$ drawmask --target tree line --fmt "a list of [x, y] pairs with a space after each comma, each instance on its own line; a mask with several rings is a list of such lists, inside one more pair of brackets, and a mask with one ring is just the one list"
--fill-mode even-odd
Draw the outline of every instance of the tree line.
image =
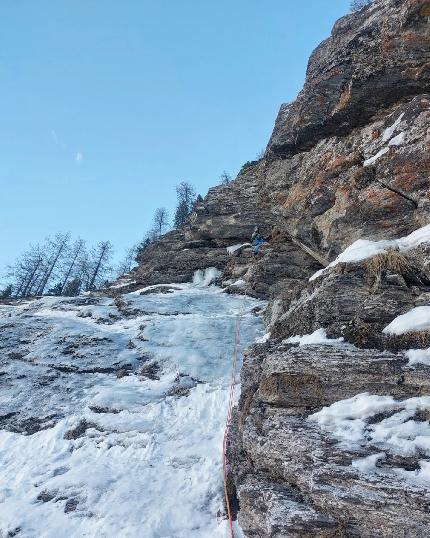
[[[93, 291], [106, 285], [111, 278], [121, 276], [130, 272], [139, 260], [141, 253], [151, 244], [156, 241], [173, 226], [178, 229], [184, 226], [197, 205], [203, 200], [190, 183], [183, 181], [176, 186], [177, 202], [175, 213], [172, 221], [166, 208], [157, 208], [154, 214], [151, 227], [142, 240], [127, 250], [124, 257], [116, 267], [112, 267], [113, 247], [109, 241], [100, 241], [96, 246], [88, 248], [85, 240], [81, 238], [72, 241], [70, 233], [58, 233], [52, 237], [48, 237], [44, 242], [32, 245], [7, 268], [6, 274], [8, 283], [5, 289], [0, 290], [0, 298], [20, 298], [46, 295], [65, 296], [76, 296], [86, 291]], [[232, 180], [225, 171], [220, 178], [221, 184], [227, 184]]]
[[88, 249], [84, 240], [79, 238], [73, 242], [69, 233], [58, 233], [53, 237], [49, 237], [42, 243], [32, 245], [7, 268], [7, 276], [10, 283], [6, 287], [0, 294], [1, 298], [15, 297], [19, 298], [46, 295], [57, 295], [74, 296], [86, 291], [94, 290], [101, 286], [112, 269], [110, 265], [113, 249], [110, 241], [101, 241], [94, 247]]

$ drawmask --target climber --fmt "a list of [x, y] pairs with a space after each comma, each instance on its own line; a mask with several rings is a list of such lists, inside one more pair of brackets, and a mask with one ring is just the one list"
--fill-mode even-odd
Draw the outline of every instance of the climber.
[[258, 225], [257, 227], [256, 225], [253, 233], [251, 237], [251, 243], [254, 247], [254, 255], [258, 255], [261, 245], [267, 243], [266, 239], [261, 235]]

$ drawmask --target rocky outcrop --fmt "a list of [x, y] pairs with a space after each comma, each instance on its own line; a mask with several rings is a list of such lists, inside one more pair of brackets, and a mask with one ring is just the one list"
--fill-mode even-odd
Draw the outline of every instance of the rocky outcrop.
[[[239, 520], [247, 536], [257, 537], [276, 536], [357, 536], [373, 538], [385, 536], [427, 536], [430, 523], [430, 494], [428, 488], [415, 484], [405, 484], [400, 470], [417, 469], [419, 455], [403, 457], [390, 452], [376, 473], [367, 473], [350, 464], [379, 451], [377, 445], [358, 443], [352, 448], [337, 442], [336, 438], [322, 431], [315, 423], [308, 420], [309, 415], [322, 407], [366, 391], [379, 395], [389, 394], [400, 400], [430, 393], [430, 367], [411, 368], [402, 354], [383, 353], [373, 350], [360, 350], [352, 346], [314, 346], [300, 347], [272, 342], [255, 346], [248, 351], [242, 377], [242, 393], [236, 419], [235, 437], [231, 439], [230, 461], [234, 462], [234, 473], [240, 504]], [[284, 510], [291, 511], [289, 517], [279, 519], [276, 504], [272, 499], [288, 499], [292, 490], [296, 499], [302, 499], [295, 508], [291, 503], [284, 504]], [[387, 417], [375, 416], [373, 424]], [[429, 416], [420, 417], [425, 425]]]
[[[402, 349], [430, 347], [429, 330], [390, 336], [381, 332], [393, 319], [415, 307], [430, 304], [430, 246], [425, 241], [404, 253], [391, 247], [378, 257], [335, 265], [310, 282], [310, 277], [335, 259], [348, 246], [358, 239], [387, 240], [402, 237], [430, 223], [430, 2], [426, 0], [376, 0], [361, 11], [338, 20], [330, 37], [311, 54], [304, 87], [295, 102], [281, 107], [264, 158], [244, 166], [236, 179], [228, 186], [212, 188], [184, 228], [170, 233], [144, 251], [138, 268], [133, 274], [134, 286], [190, 280], [196, 269], [213, 266], [224, 272], [220, 282], [227, 290], [269, 299], [265, 319], [270, 337], [268, 344], [253, 347], [245, 356], [242, 372], [242, 394], [229, 439], [230, 482], [233, 504], [239, 507], [239, 520], [247, 538], [274, 538], [302, 536], [421, 537], [430, 535], [428, 483], [416, 479], [430, 457], [426, 448], [400, 453], [391, 446], [369, 442], [377, 425], [380, 430], [393, 420], [393, 412], [371, 414], [362, 420], [362, 441], [347, 444], [309, 417], [338, 402], [344, 402], [366, 392], [372, 397], [392, 397], [397, 402], [430, 395], [429, 366], [409, 366]], [[330, 338], [344, 338], [344, 344], [300, 347], [285, 343], [289, 337], [311, 333], [323, 327]], [[229, 254], [226, 247], [247, 242], [256, 223], [269, 240], [256, 257], [247, 245]], [[423, 406], [409, 417], [417, 431], [426, 430], [429, 409]]]
[[421, 0], [379, 0], [353, 15], [345, 16], [335, 24], [331, 37], [326, 40], [312, 53], [307, 70], [305, 85], [295, 102], [281, 107], [268, 148], [268, 154], [290, 157], [301, 151], [309, 150], [320, 140], [327, 137], [348, 135], [355, 127], [365, 125], [379, 111], [430, 88], [430, 37], [428, 27], [429, 3]]

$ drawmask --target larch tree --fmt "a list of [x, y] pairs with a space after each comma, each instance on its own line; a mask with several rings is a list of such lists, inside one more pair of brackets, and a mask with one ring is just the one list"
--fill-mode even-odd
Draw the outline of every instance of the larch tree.
[[169, 216], [166, 208], [162, 207], [163, 208], [157, 208], [154, 214], [153, 221], [153, 231], [158, 239], [168, 228], [169, 226]]
[[111, 270], [109, 263], [113, 253], [113, 249], [112, 244], [108, 241], [103, 241], [98, 244], [96, 248], [92, 250], [91, 256], [90, 269], [91, 267], [89, 281], [86, 290], [89, 291], [96, 289], [98, 285], [102, 283], [105, 279], [106, 274]]
[[64, 272], [62, 282], [61, 294], [63, 294], [66, 287], [70, 278], [72, 278], [77, 269], [79, 264], [79, 260], [85, 257], [85, 252], [86, 248], [84, 239], [78, 238], [69, 250], [64, 265]]
[[135, 245], [126, 250], [125, 255], [123, 259], [119, 264], [116, 269], [116, 273], [118, 277], [122, 276], [130, 272], [135, 264], [136, 258], [138, 251], [139, 245]]
[[232, 178], [230, 174], [228, 172], [224, 170], [220, 176], [220, 184], [224, 186], [226, 186], [230, 184], [232, 180]]
[[177, 205], [175, 213], [174, 224], [175, 228], [181, 228], [185, 223], [192, 212], [196, 197], [195, 189], [190, 183], [183, 181], [176, 187], [177, 199]]
[[51, 277], [59, 262], [60, 258], [65, 252], [68, 246], [70, 239], [70, 234], [66, 233], [67, 234], [58, 233], [54, 239], [48, 241], [50, 249], [50, 254], [44, 269], [44, 273], [42, 277], [38, 288], [36, 294], [39, 295], [43, 295], [45, 289]]

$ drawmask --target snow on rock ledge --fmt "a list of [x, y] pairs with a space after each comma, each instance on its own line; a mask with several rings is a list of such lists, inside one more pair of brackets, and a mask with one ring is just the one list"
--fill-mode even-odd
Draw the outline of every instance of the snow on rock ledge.
[[421, 306], [413, 309], [406, 313], [395, 318], [388, 326], [383, 329], [383, 332], [388, 335], [399, 335], [411, 332], [416, 332], [426, 330], [430, 330], [430, 306]]
[[[330, 433], [345, 445], [353, 448], [355, 444], [366, 445], [379, 452], [361, 460], [355, 460], [352, 465], [363, 472], [376, 471], [375, 466], [378, 460], [384, 460], [389, 453], [406, 457], [417, 456], [430, 458], [430, 423], [423, 417], [419, 419], [421, 411], [430, 412], [430, 396], [417, 397], [399, 401], [389, 396], [370, 395], [369, 393], [363, 393], [345, 400], [338, 401], [314, 414], [309, 416], [308, 420], [318, 423], [321, 428]], [[411, 479], [430, 481], [430, 459], [419, 459], [420, 469], [413, 473], [397, 468], [393, 471]]]
[[344, 342], [344, 337], [333, 339], [328, 338], [325, 328], [320, 328], [315, 331], [311, 334], [300, 336], [298, 335], [290, 337], [284, 341], [287, 343], [297, 343], [301, 346], [310, 345], [316, 345], [320, 344], [325, 345], [333, 345], [338, 344]]
[[309, 280], [312, 281], [325, 273], [328, 269], [332, 268], [341, 263], [349, 263], [361, 261], [376, 255], [387, 252], [390, 249], [397, 249], [401, 252], [405, 252], [423, 243], [430, 242], [430, 224], [416, 230], [407, 236], [398, 239], [390, 240], [374, 241], [363, 239], [359, 239], [346, 248], [342, 253], [325, 268], [318, 271], [311, 276]]

